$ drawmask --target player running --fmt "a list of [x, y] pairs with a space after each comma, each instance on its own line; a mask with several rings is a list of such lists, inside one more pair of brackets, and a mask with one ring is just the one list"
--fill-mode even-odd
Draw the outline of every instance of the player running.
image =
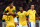
[[19, 27], [27, 27], [27, 23], [26, 16], [26, 12], [25, 10], [24, 12], [22, 7], [19, 7], [19, 10], [21, 11], [17, 12], [17, 14], [19, 18]]
[[[9, 6], [7, 6], [3, 13], [3, 18], [2, 19], [6, 21], [7, 24], [6, 27], [15, 27], [14, 19], [14, 15], [12, 15], [16, 12], [15, 5], [14, 7], [12, 2], [8, 2], [10, 3]], [[7, 13], [7, 11], [8, 11], [8, 12]]]
[[36, 14], [36, 10], [34, 10], [34, 5], [31, 5], [31, 9], [28, 10], [27, 13], [29, 16], [29, 21], [30, 27], [35, 27], [35, 15], [39, 16]]

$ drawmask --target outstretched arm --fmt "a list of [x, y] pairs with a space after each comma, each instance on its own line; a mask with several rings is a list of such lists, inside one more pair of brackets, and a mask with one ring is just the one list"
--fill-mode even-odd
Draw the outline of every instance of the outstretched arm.
[[3, 12], [3, 15], [7, 15], [7, 13]]
[[38, 14], [35, 15], [39, 18], [37, 19], [40, 19]]
[[36, 16], [39, 17], [39, 16], [36, 12]]

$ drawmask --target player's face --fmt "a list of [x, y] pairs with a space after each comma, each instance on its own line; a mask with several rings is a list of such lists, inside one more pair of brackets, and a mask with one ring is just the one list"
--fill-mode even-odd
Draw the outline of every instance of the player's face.
[[12, 4], [11, 2], [10, 7], [13, 7], [13, 3]]
[[23, 8], [21, 7], [18, 9], [21, 11], [23, 11]]
[[34, 9], [34, 5], [31, 5], [31, 9], [33, 10]]

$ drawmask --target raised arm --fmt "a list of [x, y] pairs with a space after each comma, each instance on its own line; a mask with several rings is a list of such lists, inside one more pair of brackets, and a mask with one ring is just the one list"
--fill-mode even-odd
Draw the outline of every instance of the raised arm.
[[6, 7], [6, 8], [3, 13], [3, 15], [7, 15], [8, 13], [7, 12], [9, 8], [10, 7]]

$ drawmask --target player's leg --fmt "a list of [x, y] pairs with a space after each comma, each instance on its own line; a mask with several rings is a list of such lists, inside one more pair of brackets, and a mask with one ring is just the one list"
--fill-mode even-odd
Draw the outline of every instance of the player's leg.
[[3, 27], [6, 27], [6, 21], [4, 24], [5, 26]]
[[31, 23], [30, 21], [29, 27], [31, 27]]
[[34, 27], [36, 27], [36, 24], [33, 22]]
[[3, 22], [2, 23], [2, 27], [6, 27], [6, 23], [4, 19], [3, 21], [3, 19], [7, 18], [5, 16], [7, 15], [3, 15], [2, 20]]
[[35, 23], [33, 22], [31, 22], [31, 27], [35, 27]]
[[31, 22], [30, 21], [29, 27], [33, 27], [33, 23]]
[[23, 26], [19, 24], [19, 27], [21, 27]]
[[6, 22], [2, 22], [2, 27], [4, 27], [4, 23]]
[[18, 21], [17, 20], [17, 17], [15, 17], [14, 20], [17, 24]]
[[18, 25], [17, 21], [18, 23], [17, 18], [17, 17], [14, 18], [15, 24], [15, 26], [18, 27], [17, 25]]

